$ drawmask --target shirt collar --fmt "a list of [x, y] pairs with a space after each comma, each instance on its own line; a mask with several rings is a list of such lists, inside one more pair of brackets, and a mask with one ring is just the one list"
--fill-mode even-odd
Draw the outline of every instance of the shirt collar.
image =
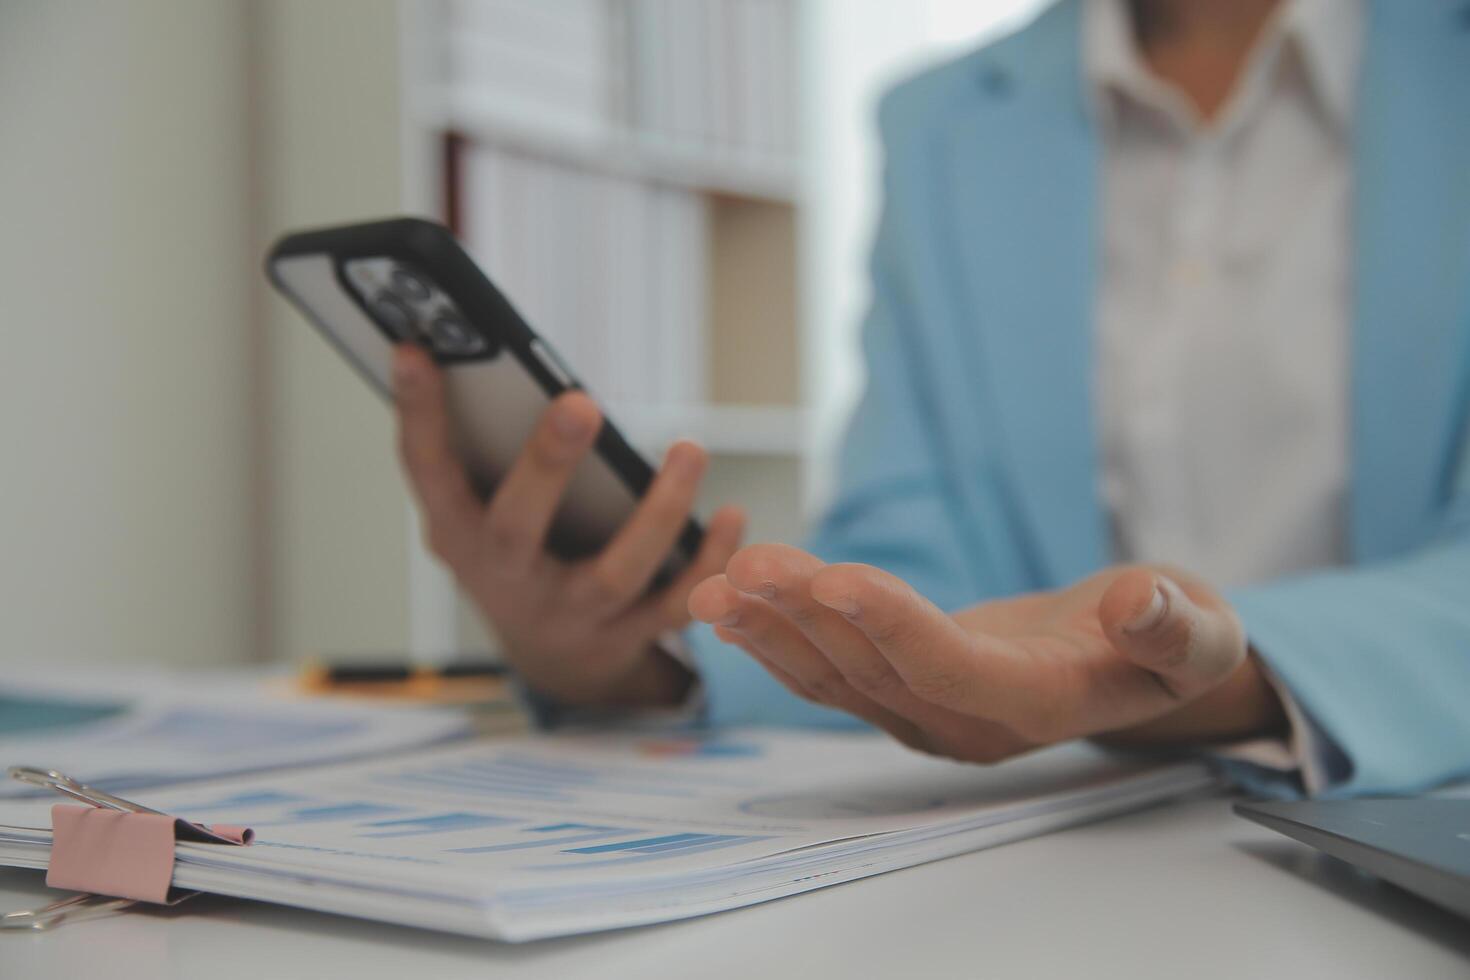
[[1292, 0], [1285, 27], [1289, 36], [1296, 40], [1313, 89], [1336, 125], [1344, 132], [1351, 130], [1362, 47], [1365, 15], [1361, 0]]
[[[1300, 56], [1309, 85], [1334, 124], [1344, 132], [1351, 128], [1362, 42], [1364, 14], [1361, 0], [1287, 0], [1268, 31], [1281, 36]], [[1107, 114], [1111, 91], [1162, 101], [1178, 97], [1148, 70], [1138, 51], [1127, 0], [1085, 0], [1082, 47], [1084, 69], [1082, 74], [1089, 100]]]

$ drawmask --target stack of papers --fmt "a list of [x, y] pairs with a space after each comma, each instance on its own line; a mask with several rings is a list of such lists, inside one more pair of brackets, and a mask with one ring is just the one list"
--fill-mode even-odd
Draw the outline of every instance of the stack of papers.
[[[283, 702], [262, 694], [259, 674], [219, 675], [137, 671], [111, 677], [91, 674], [83, 681], [8, 674], [0, 694], [0, 763], [57, 769], [78, 780], [114, 792], [209, 777], [355, 759], [420, 748], [471, 734], [472, 726], [464, 711], [445, 709], [388, 709], [337, 702]], [[45, 790], [0, 777], [0, 798], [46, 794]]]
[[[1035, 835], [1206, 788], [1215, 782], [1206, 767], [1192, 763], [1160, 765], [1112, 756], [1084, 744], [1054, 748], [989, 769], [915, 755], [880, 736], [735, 730], [700, 738], [575, 734], [477, 742], [382, 760], [264, 776], [239, 777], [134, 794], [138, 802], [196, 821], [250, 825], [259, 837], [251, 848], [180, 843], [174, 882], [183, 887], [476, 936], [519, 941], [678, 919], [743, 906]], [[49, 810], [40, 800], [0, 804], [0, 864], [45, 868], [50, 844]]]

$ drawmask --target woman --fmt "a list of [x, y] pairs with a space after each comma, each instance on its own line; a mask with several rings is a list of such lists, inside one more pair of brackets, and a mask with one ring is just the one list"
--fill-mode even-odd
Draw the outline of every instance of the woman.
[[[1461, 3], [1317, 0], [1062, 0], [1017, 35], [902, 84], [882, 104], [887, 200], [874, 255], [875, 301], [866, 332], [869, 385], [845, 444], [840, 495], [807, 551], [764, 544], [737, 552], [739, 513], [716, 513], [703, 554], [686, 576], [650, 600], [642, 592], [688, 509], [704, 459], [691, 445], [675, 446], [645, 505], [602, 556], [573, 567], [543, 557], [539, 544], [561, 486], [596, 430], [596, 411], [583, 396], [562, 398], [488, 508], [474, 503], [446, 452], [437, 375], [412, 351], [398, 360], [405, 458], [439, 551], [496, 626], [527, 684], [547, 705], [699, 705], [710, 721], [828, 722], [854, 716], [924, 750], [984, 762], [1073, 736], [1208, 746], [1257, 789], [1325, 793], [1413, 791], [1470, 770], [1470, 452], [1470, 115], [1470, 26]], [[676, 639], [685, 603], [718, 634]]]

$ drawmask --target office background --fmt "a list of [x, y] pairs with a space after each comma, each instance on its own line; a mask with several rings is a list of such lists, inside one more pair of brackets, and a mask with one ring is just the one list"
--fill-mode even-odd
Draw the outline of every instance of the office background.
[[642, 448], [655, 455], [677, 435], [695, 436], [715, 454], [705, 505], [733, 500], [751, 509], [753, 537], [792, 539], [826, 494], [830, 454], [862, 377], [853, 338], [865, 302], [864, 254], [877, 200], [872, 100], [889, 78], [1019, 22], [1040, 0], [213, 0], [0, 0], [0, 307], [6, 340], [0, 430], [6, 460], [0, 486], [0, 664], [90, 662], [229, 663], [413, 650], [428, 658], [490, 642], [418, 546], [385, 408], [264, 284], [259, 259], [284, 229], [406, 212], [443, 216], [450, 205], [474, 253], [590, 380]]

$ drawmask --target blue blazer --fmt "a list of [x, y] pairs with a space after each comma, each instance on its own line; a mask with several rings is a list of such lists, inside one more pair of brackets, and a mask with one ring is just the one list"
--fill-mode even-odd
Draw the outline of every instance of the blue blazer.
[[[864, 333], [869, 382], [845, 442], [838, 496], [810, 545], [823, 559], [876, 564], [904, 578], [945, 608], [1072, 582], [1110, 563], [1092, 397], [1099, 149], [1079, 67], [1081, 0], [1062, 0], [1016, 35], [900, 84], [883, 99], [878, 117], [886, 148], [885, 203], [872, 261], [874, 300]], [[1350, 566], [1244, 588], [1230, 595], [1255, 646], [1332, 745], [1331, 793], [1412, 791], [1470, 772], [1470, 5], [1446, 0], [1371, 1], [1355, 125], [1355, 318], [1352, 326]], [[711, 721], [844, 725], [846, 719], [793, 698], [743, 654], [703, 633], [694, 640]]]

